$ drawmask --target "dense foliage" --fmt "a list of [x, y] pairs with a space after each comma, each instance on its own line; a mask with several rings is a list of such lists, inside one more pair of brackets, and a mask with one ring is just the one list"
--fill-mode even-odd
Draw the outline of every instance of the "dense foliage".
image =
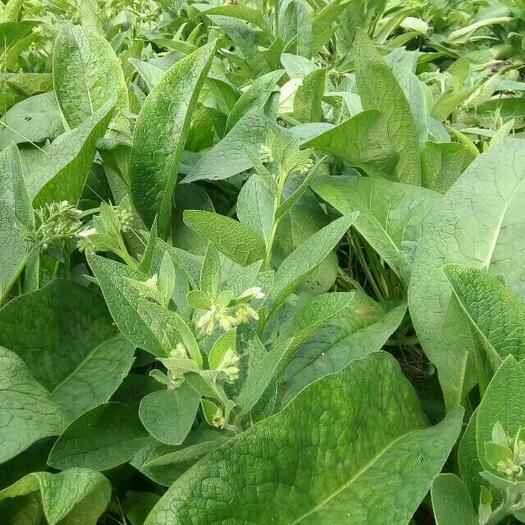
[[525, 317], [525, 81], [521, 80], [525, 57], [525, 4], [520, 0], [229, 0], [5, 0], [0, 3], [0, 331], [0, 522], [4, 525], [256, 525], [488, 525], [525, 523]]

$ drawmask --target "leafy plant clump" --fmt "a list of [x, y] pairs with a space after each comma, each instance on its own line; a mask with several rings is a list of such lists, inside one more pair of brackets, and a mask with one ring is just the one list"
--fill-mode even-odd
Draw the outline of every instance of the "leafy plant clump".
[[4, 525], [298, 525], [511, 525], [525, 522], [525, 131], [525, 4], [517, 0], [244, 0], [3, 0], [0, 4], [0, 302], [0, 522]]

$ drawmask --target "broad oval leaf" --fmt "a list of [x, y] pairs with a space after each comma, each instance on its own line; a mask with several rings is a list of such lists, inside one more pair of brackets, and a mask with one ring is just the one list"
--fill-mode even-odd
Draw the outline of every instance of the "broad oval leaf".
[[78, 367], [91, 350], [107, 339], [113, 337], [116, 331], [103, 300], [101, 296], [93, 290], [69, 281], [57, 279], [38, 291], [17, 297], [4, 306], [0, 311], [0, 344], [12, 350], [24, 360], [33, 376], [47, 388], [53, 389]]
[[49, 455], [48, 463], [51, 467], [63, 470], [70, 468], [87, 468], [100, 471], [109, 470], [127, 462], [151, 439], [140, 423], [136, 407], [117, 403], [109, 403], [100, 406], [83, 415], [68, 426], [55, 443]]
[[65, 378], [52, 392], [52, 397], [62, 407], [70, 423], [84, 413], [96, 407], [109, 401], [111, 397], [128, 374], [134, 362], [135, 347], [121, 336], [117, 336], [102, 343], [93, 349], [70, 375]]
[[55, 474], [44, 472], [35, 472], [27, 475], [9, 487], [0, 492], [0, 510], [2, 501], [12, 498], [19, 498], [34, 493], [39, 493], [46, 522], [50, 525], [82, 523], [82, 525], [96, 525], [100, 517], [106, 509], [111, 499], [111, 484], [102, 474], [88, 469], [71, 469]]
[[64, 418], [59, 406], [53, 401], [48, 391], [33, 378], [24, 362], [17, 355], [10, 351], [0, 347], [0, 464], [7, 461], [26, 449], [35, 442], [43, 438], [58, 435], [64, 427]]
[[59, 33], [55, 43], [53, 59], [53, 77], [56, 96], [65, 119], [71, 128], [77, 127], [107, 104], [116, 98], [115, 111], [117, 115], [129, 111], [129, 101], [127, 87], [120, 61], [109, 42], [102, 36], [94, 31], [85, 29], [78, 26], [66, 25]]
[[354, 525], [384, 525], [386, 515], [391, 525], [406, 525], [429, 489], [432, 480], [442, 467], [460, 431], [463, 411], [457, 411], [436, 427], [424, 428], [424, 421], [416, 396], [394, 360], [386, 354], [377, 354], [357, 362], [343, 372], [315, 383], [280, 413], [255, 425], [203, 459], [175, 482], [146, 519], [146, 525], [182, 525], [190, 521], [196, 525], [204, 525], [222, 521], [236, 523], [322, 524], [347, 523]]
[[180, 161], [190, 127], [191, 115], [215, 54], [215, 44], [208, 44], [179, 61], [165, 74], [146, 99], [138, 118], [134, 132], [132, 158], [130, 168], [131, 193], [135, 206], [149, 228], [152, 224], [154, 219], [158, 215], [160, 233], [166, 237], [169, 230], [172, 212], [172, 200], [175, 189]]
[[409, 292], [409, 307], [418, 336], [426, 353], [437, 368], [447, 405], [451, 407], [459, 404], [473, 383], [473, 379], [467, 375], [469, 356], [473, 350], [473, 342], [468, 320], [455, 300], [451, 301], [452, 290], [443, 269], [448, 263], [482, 269], [503, 277], [507, 285], [520, 298], [525, 298], [525, 269], [522, 262], [525, 251], [525, 221], [522, 216], [525, 205], [525, 154], [521, 140], [509, 139], [477, 158], [467, 169], [445, 196], [441, 204], [433, 209], [424, 222], [422, 236], [416, 252]]
[[186, 382], [175, 390], [171, 389], [157, 391], [147, 395], [142, 399], [139, 410], [139, 415], [142, 423], [148, 432], [157, 440], [168, 445], [181, 445], [190, 431], [196, 416], [201, 396]]

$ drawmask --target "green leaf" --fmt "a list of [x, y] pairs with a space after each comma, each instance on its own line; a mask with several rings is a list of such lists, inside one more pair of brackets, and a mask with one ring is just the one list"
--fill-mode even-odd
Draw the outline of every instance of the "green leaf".
[[501, 281], [498, 277], [484, 270], [465, 268], [455, 265], [445, 267], [445, 272], [450, 282], [455, 294], [470, 322], [473, 330], [480, 337], [495, 370], [508, 355], [512, 355], [518, 360], [525, 358], [525, 304], [518, 299]]
[[[310, 384], [326, 376], [343, 370], [354, 361], [365, 357], [372, 353], [380, 351], [388, 340], [399, 327], [404, 318], [407, 309], [406, 304], [402, 304], [381, 315], [366, 301], [359, 294], [352, 297], [333, 319], [319, 319], [317, 323], [312, 320], [311, 330], [306, 331], [305, 337], [299, 337], [300, 346], [283, 375], [282, 405]], [[312, 303], [320, 308], [328, 306], [322, 301], [313, 299]], [[340, 319], [345, 316], [353, 318], [349, 326]]]
[[186, 382], [174, 390], [170, 389], [153, 392], [142, 399], [139, 410], [139, 415], [142, 423], [148, 432], [157, 440], [168, 445], [179, 445], [184, 442], [191, 429], [199, 407], [201, 396]]
[[188, 210], [184, 212], [184, 223], [201, 236], [211, 242], [216, 249], [237, 263], [246, 266], [251, 264], [265, 257], [265, 244], [263, 239], [249, 227], [229, 217], [210, 212], [197, 210]]
[[230, 131], [245, 114], [255, 109], [259, 110], [263, 110], [265, 106], [273, 94], [279, 91], [278, 83], [283, 76], [284, 70], [276, 70], [256, 78], [251, 86], [247, 90], [242, 93], [229, 114], [225, 128], [226, 132]]
[[236, 329], [233, 329], [221, 335], [214, 343], [208, 355], [208, 361], [210, 369], [216, 369], [220, 367], [223, 361], [225, 355], [229, 350], [236, 352]]
[[257, 232], [267, 243], [270, 237], [273, 224], [274, 208], [274, 196], [261, 179], [258, 174], [254, 174], [245, 182], [239, 193], [236, 205], [239, 220], [253, 231]]
[[89, 265], [98, 281], [111, 314], [120, 331], [132, 344], [157, 356], [166, 356], [170, 348], [174, 348], [178, 342], [182, 342], [188, 350], [192, 358], [200, 365], [202, 360], [198, 345], [192, 333], [180, 315], [148, 300], [137, 292], [137, 287], [133, 285], [134, 281], [144, 284], [146, 277], [129, 267], [106, 258], [90, 254], [87, 258]]
[[322, 69], [318, 69], [309, 74], [305, 77], [294, 98], [294, 108], [293, 115], [299, 122], [319, 122], [323, 120], [322, 102], [325, 89], [326, 79], [326, 70]]
[[209, 44], [177, 62], [163, 77], [147, 98], [142, 108], [135, 127], [132, 156], [130, 170], [131, 192], [135, 206], [149, 228], [158, 214], [159, 230], [163, 237], [167, 236], [172, 215], [172, 200], [177, 180], [179, 165], [186, 140], [189, 132], [192, 112], [196, 104], [199, 93], [210, 68], [215, 52], [215, 44]]
[[54, 475], [46, 472], [37, 472], [29, 474], [4, 490], [0, 491], [0, 502], [14, 498], [18, 501], [22, 497], [36, 492], [40, 493], [41, 502], [46, 520], [49, 525], [72, 525], [76, 524], [89, 525], [96, 525], [98, 520], [105, 511], [111, 499], [111, 484], [102, 474], [86, 469], [71, 469]]
[[119, 115], [129, 111], [128, 91], [120, 61], [107, 40], [97, 32], [76, 26], [65, 25], [59, 33], [55, 42], [53, 60], [53, 77], [56, 96], [64, 117], [71, 128], [75, 128], [81, 125], [85, 120], [99, 111], [108, 104], [114, 105], [115, 113]]
[[22, 359], [12, 352], [0, 347], [0, 399], [0, 464], [7, 461], [26, 449], [35, 442], [43, 438], [58, 435], [64, 427], [64, 419], [60, 409], [46, 389], [35, 380]]
[[479, 501], [481, 480], [480, 473], [483, 469], [478, 456], [476, 438], [476, 422], [478, 410], [476, 408], [470, 419], [460, 441], [458, 449], [458, 466], [461, 477], [467, 487], [474, 502]]
[[59, 136], [53, 143], [39, 151], [33, 158], [29, 169], [25, 167], [24, 172], [29, 194], [36, 208], [48, 202], [66, 200], [74, 204], [78, 203], [89, 175], [96, 151], [97, 141], [103, 137], [110, 122], [114, 106], [110, 102], [83, 122], [80, 126]]
[[[351, 523], [355, 525], [384, 525], [386, 515], [392, 525], [406, 524], [426, 494], [434, 477], [441, 469], [460, 431], [462, 414], [459, 410], [436, 427], [425, 429], [418, 402], [411, 387], [392, 358], [385, 354], [378, 354], [358, 362], [344, 372], [315, 383], [280, 413], [255, 425], [206, 457], [177, 480], [163, 497], [146, 520], [145, 525], [174, 525], [186, 523], [190, 518], [195, 525], [213, 523], [221, 520], [266, 524], [272, 521], [282, 524], [320, 524]], [[279, 490], [284, 481], [287, 490]]]
[[41, 93], [45, 93], [53, 90], [52, 76], [48, 73], [37, 73], [20, 72], [16, 73], [0, 73], [0, 111], [4, 113], [15, 104], [27, 98]]
[[39, 143], [48, 139], [53, 140], [64, 131], [61, 114], [54, 93], [46, 93], [30, 97], [18, 103], [8, 111], [3, 117], [0, 132], [0, 148], [4, 148], [13, 142], [17, 144], [26, 143]]
[[3, 7], [3, 11], [0, 17], [0, 22], [18, 22], [20, 17], [20, 13], [23, 5], [24, 0], [8, 0], [6, 4]]
[[475, 155], [468, 149], [464, 145], [456, 143], [428, 143], [422, 151], [422, 185], [427, 188], [443, 193], [447, 192], [474, 159]]
[[467, 525], [478, 525], [479, 523], [470, 495], [463, 481], [457, 475], [445, 473], [447, 474], [441, 474], [433, 481], [431, 490], [432, 502], [436, 525], [454, 525], [458, 524]]
[[202, 180], [222, 180], [227, 179], [253, 167], [253, 164], [250, 157], [249, 150], [257, 151], [266, 141], [270, 131], [275, 125], [272, 120], [255, 109], [243, 115], [227, 135], [212, 148], [201, 155], [194, 164], [187, 166], [187, 175], [183, 182], [187, 183]]
[[109, 403], [98, 407], [82, 415], [69, 426], [65, 430], [55, 443], [49, 456], [48, 462], [49, 466], [61, 470], [72, 468], [87, 468], [100, 471], [109, 470], [127, 462], [149, 441], [148, 435], [140, 423], [135, 406], [129, 406], [118, 403]]
[[421, 234], [422, 223], [425, 216], [432, 207], [439, 204], [440, 200], [439, 194], [417, 186], [387, 181], [379, 178], [351, 177], [320, 177], [313, 184], [313, 189], [326, 201], [343, 214], [359, 212], [354, 226], [366, 240], [399, 276], [408, 277], [408, 265], [407, 254], [416, 244]]
[[410, 107], [404, 94], [394, 75], [364, 31], [358, 30], [353, 46], [356, 71], [356, 79], [364, 110], [377, 110], [384, 113], [386, 120], [386, 129], [400, 158], [395, 171], [397, 180], [405, 183], [420, 184], [421, 176], [420, 156], [416, 129]]
[[145, 276], [127, 266], [106, 258], [95, 255], [89, 254], [87, 260], [100, 286], [109, 310], [121, 333], [134, 345], [156, 355], [165, 355], [166, 353], [158, 336], [138, 311], [139, 297], [135, 288], [131, 285], [130, 280], [145, 281]]
[[[294, 340], [282, 341], [278, 341], [274, 346], [270, 352], [266, 352], [263, 343], [256, 337], [253, 344], [260, 353], [260, 359], [255, 360], [255, 364], [249, 368], [247, 377], [240, 390], [235, 402], [240, 408], [242, 415], [248, 414], [256, 405], [272, 382], [275, 378], [277, 373], [282, 366], [283, 361], [293, 347]], [[255, 349], [252, 347], [250, 350], [253, 355]]]
[[521, 263], [525, 246], [521, 232], [521, 211], [525, 205], [525, 154], [520, 140], [508, 139], [474, 161], [444, 197], [442, 204], [433, 208], [424, 223], [422, 236], [416, 253], [409, 292], [409, 307], [419, 339], [426, 353], [437, 368], [448, 407], [459, 405], [473, 383], [472, 368], [467, 365], [475, 347], [469, 323], [456, 300], [451, 301], [453, 291], [442, 268], [448, 264], [456, 264], [487, 270], [491, 273], [503, 276], [507, 285], [520, 298], [525, 298], [525, 272]]
[[200, 290], [205, 293], [214, 300], [217, 298], [222, 281], [222, 267], [219, 253], [211, 243], [208, 247], [203, 263], [200, 278]]
[[500, 422], [508, 436], [515, 436], [521, 428], [525, 427], [525, 394], [523, 387], [525, 380], [525, 368], [516, 361], [513, 357], [509, 356], [504, 361], [492, 379], [478, 407], [476, 422], [476, 438], [478, 457], [484, 470], [494, 471], [494, 467], [487, 459], [485, 445], [492, 440], [492, 432], [495, 424]]
[[324, 132], [305, 143], [305, 147], [314, 148], [332, 154], [361, 169], [371, 176], [378, 176], [396, 180], [395, 169], [399, 156], [393, 144], [386, 125], [386, 120], [383, 114], [374, 110], [362, 112], [350, 119]]
[[263, 30], [263, 31], [267, 29], [263, 14], [260, 10], [241, 5], [223, 5], [221, 6], [208, 8], [202, 11], [205, 15], [217, 15], [236, 18], [253, 24]]
[[305, 241], [292, 253], [285, 259], [279, 267], [276, 273], [271, 295], [274, 301], [274, 308], [277, 308], [285, 299], [301, 282], [305, 277], [324, 261], [336, 246], [340, 240], [357, 218], [359, 214], [352, 214], [340, 218], [334, 221], [320, 230]]
[[81, 415], [96, 407], [109, 401], [111, 397], [128, 374], [134, 361], [135, 348], [120, 335], [104, 342], [92, 350], [73, 372], [60, 383], [53, 391], [52, 398], [62, 407], [70, 422], [76, 419]]
[[116, 331], [102, 298], [93, 290], [69, 281], [56, 280], [34, 293], [19, 296], [10, 302], [0, 310], [0, 344], [17, 353], [25, 362], [33, 376], [48, 389], [52, 390], [75, 370], [95, 347], [114, 336]]
[[[191, 432], [183, 447], [171, 447], [155, 442], [148, 445], [136, 454], [131, 464], [146, 476], [162, 486], [168, 487], [189, 468], [199, 460], [228, 441], [228, 437], [223, 433], [206, 427], [201, 427]], [[145, 519], [139, 524], [143, 525]]]
[[33, 220], [31, 203], [27, 194], [22, 173], [18, 148], [14, 145], [0, 152], [0, 305], [22, 270], [28, 255], [28, 249], [24, 237], [24, 228], [32, 226]]

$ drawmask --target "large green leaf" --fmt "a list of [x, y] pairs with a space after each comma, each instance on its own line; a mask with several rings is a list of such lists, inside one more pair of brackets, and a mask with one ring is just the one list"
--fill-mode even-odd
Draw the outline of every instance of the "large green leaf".
[[102, 404], [107, 403], [129, 372], [134, 361], [135, 348], [121, 336], [117, 336], [102, 343], [91, 351], [72, 373], [67, 377], [53, 390], [52, 397], [60, 405], [70, 421], [74, 420], [84, 413]]
[[24, 228], [31, 226], [33, 221], [31, 204], [24, 183], [18, 149], [14, 145], [0, 152], [0, 303], [1, 303], [22, 270], [27, 256], [27, 247], [24, 237]]
[[423, 219], [430, 209], [440, 201], [439, 194], [417, 186], [393, 182], [378, 178], [352, 177], [321, 177], [314, 182], [313, 189], [325, 200], [343, 214], [359, 212], [354, 226], [368, 242], [399, 276], [407, 277], [408, 256], [420, 238]]
[[419, 184], [421, 180], [420, 156], [416, 129], [410, 107], [403, 91], [393, 73], [387, 65], [370, 39], [363, 30], [357, 32], [353, 47], [358, 90], [365, 110], [378, 110], [385, 115], [387, 132], [394, 144], [395, 149], [399, 156], [399, 161], [395, 170], [397, 181], [408, 183]]
[[121, 64], [112, 47], [104, 37], [94, 31], [84, 29], [78, 26], [66, 25], [59, 33], [55, 42], [53, 61], [53, 77], [56, 96], [65, 119], [71, 128], [75, 128], [110, 102], [116, 100], [114, 111], [118, 114], [129, 111], [128, 91]]
[[139, 420], [136, 407], [132, 405], [128, 406], [120, 403], [109, 403], [98, 407], [83, 415], [69, 426], [57, 440], [49, 456], [48, 465], [61, 470], [77, 467], [103, 471], [114, 468], [129, 461], [150, 439]]
[[443, 269], [448, 263], [484, 269], [496, 275], [501, 275], [511, 290], [520, 298], [525, 298], [525, 269], [521, 263], [525, 251], [523, 210], [525, 205], [525, 154], [521, 140], [508, 139], [474, 161], [445, 196], [441, 204], [433, 209], [425, 221], [421, 240], [416, 253], [409, 292], [409, 305], [415, 328], [425, 351], [437, 368], [448, 407], [459, 405], [472, 383], [472, 377], [468, 377], [468, 362], [474, 346], [469, 324], [457, 301], [451, 300], [452, 290]]
[[436, 521], [436, 525], [478, 525], [479, 521], [476, 513], [469, 493], [463, 481], [455, 474], [440, 474], [433, 482], [431, 491], [432, 497], [432, 504]]
[[17, 355], [10, 351], [0, 347], [0, 464], [7, 461], [26, 449], [35, 442], [46, 437], [57, 435], [61, 432], [64, 426], [64, 419], [59, 407], [52, 399], [48, 391], [33, 378], [24, 362]]
[[46, 520], [49, 525], [96, 525], [100, 517], [106, 509], [111, 499], [111, 486], [109, 482], [102, 474], [86, 469], [71, 469], [64, 472], [53, 474], [45, 472], [37, 472], [29, 474], [4, 490], [0, 491], [0, 509], [2, 509], [2, 502], [16, 497], [15, 502], [19, 502], [19, 498], [36, 492], [40, 493], [41, 502]]
[[415, 394], [394, 360], [386, 354], [376, 354], [365, 360], [358, 361], [343, 372], [315, 383], [279, 414], [261, 422], [236, 437], [198, 463], [176, 481], [148, 516], [146, 525], [176, 525], [191, 522], [196, 525], [220, 522], [264, 524], [273, 522], [280, 525], [306, 523], [314, 525], [341, 523], [384, 525], [386, 515], [390, 525], [406, 525], [429, 489], [432, 480], [442, 467], [460, 431], [462, 418], [461, 411], [456, 412], [438, 426], [426, 429]]
[[20, 296], [10, 302], [0, 310], [0, 344], [17, 353], [25, 362], [36, 379], [49, 389], [53, 389], [78, 367], [91, 350], [115, 334], [115, 330], [102, 297], [92, 290], [69, 281], [56, 280], [45, 287], [33, 293]]
[[245, 266], [250, 264], [265, 257], [265, 244], [263, 239], [249, 227], [229, 217], [211, 212], [196, 210], [189, 210], [184, 213], [184, 223], [198, 234], [212, 243], [215, 248], [237, 263]]
[[87, 119], [77, 128], [61, 135], [51, 144], [40, 150], [32, 156], [30, 166], [24, 166], [24, 173], [29, 194], [35, 205], [40, 206], [47, 202], [65, 200], [75, 204], [79, 201], [92, 166], [96, 151], [97, 141], [104, 136], [113, 112], [113, 102], [109, 102]]
[[215, 44], [208, 44], [176, 63], [162, 78], [146, 99], [137, 121], [134, 134], [132, 158], [130, 169], [131, 193], [136, 207], [149, 228], [155, 218], [159, 216], [159, 228], [162, 235], [166, 236], [170, 227], [173, 206], [172, 201], [178, 174], [179, 165], [189, 131], [192, 113], [200, 91], [211, 65], [215, 51]]
[[306, 142], [305, 147], [311, 147], [334, 155], [361, 169], [371, 176], [380, 176], [396, 180], [395, 169], [399, 157], [388, 132], [384, 115], [377, 111], [371, 110], [362, 112], [350, 119]]

